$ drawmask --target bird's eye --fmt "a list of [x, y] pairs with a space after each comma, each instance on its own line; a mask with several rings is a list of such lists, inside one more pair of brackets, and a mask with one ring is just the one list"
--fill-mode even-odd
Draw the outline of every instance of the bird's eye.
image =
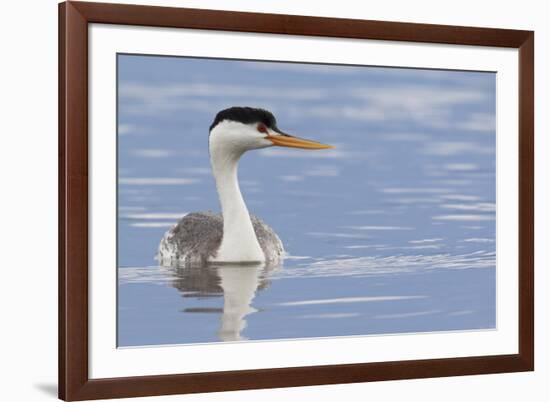
[[267, 133], [267, 128], [263, 123], [259, 123], [257, 126], [258, 133], [259, 132], [268, 134]]

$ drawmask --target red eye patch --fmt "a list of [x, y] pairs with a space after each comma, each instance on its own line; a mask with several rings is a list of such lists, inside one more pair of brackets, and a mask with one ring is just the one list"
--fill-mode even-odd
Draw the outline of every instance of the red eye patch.
[[266, 133], [267, 135], [267, 128], [263, 123], [259, 123], [257, 126], [257, 130], [262, 133]]

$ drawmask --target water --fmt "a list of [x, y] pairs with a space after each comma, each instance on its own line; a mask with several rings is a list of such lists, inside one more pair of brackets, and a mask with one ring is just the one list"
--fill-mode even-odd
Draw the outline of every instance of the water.
[[[460, 330], [495, 328], [495, 74], [488, 73], [286, 64], [122, 55], [118, 59], [119, 86], [118, 289], [118, 346], [151, 345]], [[160, 238], [184, 213], [202, 210], [220, 211], [207, 150], [208, 128], [217, 110], [236, 105], [263, 107], [274, 112], [281, 130], [337, 146], [335, 150], [315, 151], [274, 148], [248, 152], [241, 161], [239, 175], [242, 191], [250, 211], [271, 225], [281, 238], [290, 256], [278, 267], [220, 265], [201, 269], [169, 269], [156, 266], [154, 258]]]

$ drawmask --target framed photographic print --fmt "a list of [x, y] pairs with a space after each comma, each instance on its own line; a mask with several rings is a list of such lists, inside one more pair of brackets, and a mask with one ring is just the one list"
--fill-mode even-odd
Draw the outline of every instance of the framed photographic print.
[[59, 55], [59, 220], [59, 395], [64, 401], [523, 371], [534, 370], [533, 307], [533, 188], [534, 32], [524, 31], [129, 5], [67, 2], [60, 4]]

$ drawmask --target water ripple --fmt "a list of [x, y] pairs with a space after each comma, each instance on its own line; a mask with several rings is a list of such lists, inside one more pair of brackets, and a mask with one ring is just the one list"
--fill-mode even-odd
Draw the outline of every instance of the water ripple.
[[[417, 273], [436, 270], [455, 269], [474, 269], [495, 267], [496, 261], [495, 251], [477, 251], [472, 253], [456, 255], [447, 254], [423, 255], [404, 255], [353, 257], [316, 260], [304, 257], [297, 263], [271, 270], [270, 279], [277, 279], [354, 276], [360, 277], [389, 275], [407, 273]], [[177, 275], [173, 269], [155, 266], [148, 267], [135, 267], [123, 268], [119, 270], [119, 284], [134, 283], [156, 283], [161, 284], [176, 279]]]
[[446, 254], [424, 255], [411, 255], [373, 256], [339, 259], [330, 259], [303, 264], [277, 271], [276, 277], [281, 278], [310, 277], [355, 276], [370, 276], [428, 271], [440, 269], [470, 269], [494, 267], [496, 263], [495, 251], [477, 251], [472, 253], [456, 255]]

